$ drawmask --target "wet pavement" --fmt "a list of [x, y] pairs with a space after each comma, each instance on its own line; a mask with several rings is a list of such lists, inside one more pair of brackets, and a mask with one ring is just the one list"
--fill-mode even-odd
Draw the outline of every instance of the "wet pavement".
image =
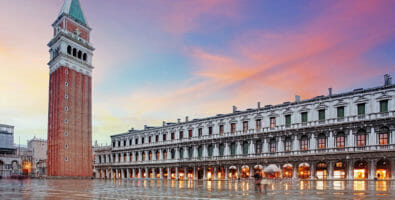
[[266, 193], [263, 187], [257, 187], [253, 182], [245, 181], [171, 181], [149, 180], [66, 180], [38, 179], [20, 180], [0, 179], [0, 199], [90, 199], [305, 199], [395, 199], [395, 181], [289, 181], [291, 180], [273, 182], [266, 187]]

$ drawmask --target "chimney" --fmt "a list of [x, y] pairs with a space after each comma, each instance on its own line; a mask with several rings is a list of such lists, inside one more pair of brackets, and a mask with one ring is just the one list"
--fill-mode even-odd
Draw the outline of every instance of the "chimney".
[[163, 127], [167, 124], [165, 123], [167, 122], [163, 121]]
[[330, 98], [332, 95], [332, 88], [328, 88]]
[[384, 86], [388, 86], [392, 85], [392, 78], [389, 74], [385, 74], [384, 77]]
[[261, 102], [257, 102], [257, 106], [259, 110], [261, 107]]
[[295, 102], [298, 102], [296, 103], [300, 102], [300, 98], [302, 98], [298, 95], [296, 95], [295, 98]]
[[189, 117], [187, 115], [185, 118], [185, 122], [188, 122], [189, 121]]
[[237, 110], [237, 107], [235, 106], [233, 106], [233, 112], [234, 114]]
[[180, 123], [181, 121], [180, 117], [179, 119], [178, 117], [177, 122]]

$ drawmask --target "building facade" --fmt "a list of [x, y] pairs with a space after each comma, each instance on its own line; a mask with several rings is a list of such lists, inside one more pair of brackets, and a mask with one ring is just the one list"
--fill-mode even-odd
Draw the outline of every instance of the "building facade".
[[48, 134], [47, 169], [48, 176], [71, 176], [88, 177], [92, 176], [92, 164], [90, 159], [85, 159], [92, 157], [92, 99], [92, 57], [94, 49], [90, 42], [90, 34], [91, 28], [88, 26], [78, 0], [65, 0], [63, 7], [57, 18], [53, 24], [53, 38], [48, 45], [50, 48], [50, 61], [48, 64], [50, 68], [49, 96]]
[[95, 167], [97, 171], [96, 178], [114, 178], [118, 179], [135, 178], [226, 180], [234, 178], [251, 178], [256, 172], [268, 177], [312, 179], [395, 179], [395, 88], [389, 76], [385, 76], [384, 86], [367, 89], [357, 89], [347, 93], [333, 94], [329, 89], [329, 94], [302, 101], [297, 96], [294, 102], [285, 102], [279, 105], [268, 105], [261, 107], [259, 102], [257, 108], [239, 111], [234, 107], [233, 113], [217, 115], [209, 118], [180, 121], [176, 123], [165, 123], [160, 127], [146, 127], [142, 130], [129, 130], [128, 132], [111, 136], [112, 148], [104, 148], [96, 152]]
[[47, 161], [47, 141], [43, 139], [41, 139], [34, 137], [34, 138], [30, 140], [27, 142], [28, 146], [28, 148], [32, 153], [32, 173], [33, 173], [38, 176], [45, 175], [46, 173], [46, 168], [43, 168], [42, 163]]
[[5, 177], [9, 176], [14, 173], [20, 172], [21, 159], [16, 154], [16, 148], [14, 145], [14, 126], [7, 125], [3, 124], [0, 124], [0, 177]]

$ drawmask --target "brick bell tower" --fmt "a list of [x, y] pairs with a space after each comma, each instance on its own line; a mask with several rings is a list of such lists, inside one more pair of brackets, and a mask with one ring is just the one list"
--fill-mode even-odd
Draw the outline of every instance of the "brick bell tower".
[[90, 42], [90, 33], [91, 29], [87, 24], [82, 11], [79, 0], [65, 0], [61, 11], [52, 26], [54, 31], [52, 40], [47, 44], [50, 48], [50, 61], [48, 64], [50, 68], [49, 93], [48, 137], [47, 164], [47, 172], [48, 176], [71, 177], [92, 177], [92, 68], [92, 57], [94, 49]]

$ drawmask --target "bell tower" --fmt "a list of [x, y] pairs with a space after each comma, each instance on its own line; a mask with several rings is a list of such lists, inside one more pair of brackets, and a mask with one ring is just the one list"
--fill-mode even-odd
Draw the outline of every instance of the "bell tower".
[[70, 177], [92, 177], [92, 72], [93, 68], [92, 63], [92, 58], [94, 49], [90, 42], [90, 34], [91, 28], [88, 26], [81, 8], [79, 0], [65, 0], [62, 8], [57, 18], [53, 24], [53, 37], [49, 43], [50, 60], [48, 64], [50, 69], [49, 90], [48, 138], [47, 163], [47, 176]]

